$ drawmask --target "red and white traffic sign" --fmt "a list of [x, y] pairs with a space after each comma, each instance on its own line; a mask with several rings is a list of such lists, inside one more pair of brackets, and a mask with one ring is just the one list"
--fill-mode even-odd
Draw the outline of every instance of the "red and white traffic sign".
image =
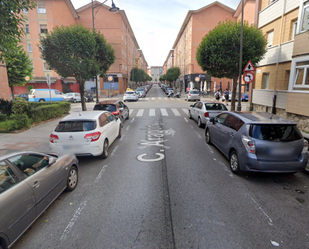
[[255, 71], [255, 69], [251, 61], [249, 60], [243, 70], [243, 72], [249, 72], [247, 71], [251, 72], [249, 71]]
[[252, 72], [246, 72], [245, 74], [244, 72], [243, 79], [245, 83], [252, 83], [254, 81], [255, 77], [254, 73]]

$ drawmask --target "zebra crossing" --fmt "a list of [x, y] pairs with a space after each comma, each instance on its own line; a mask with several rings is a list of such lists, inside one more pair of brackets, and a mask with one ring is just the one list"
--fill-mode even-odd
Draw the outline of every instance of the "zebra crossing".
[[179, 98], [175, 98], [161, 97], [147, 97], [145, 98], [141, 98], [138, 100], [148, 100], [146, 101], [151, 100], [169, 100], [176, 101], [174, 100], [178, 101], [182, 100]]
[[129, 112], [130, 117], [151, 117], [160, 116], [160, 115], [165, 117], [170, 116], [180, 117], [181, 116], [187, 116], [188, 112], [188, 109], [186, 108], [178, 108], [180, 109], [174, 108], [155, 108], [145, 109], [142, 108], [138, 109], [130, 109]]

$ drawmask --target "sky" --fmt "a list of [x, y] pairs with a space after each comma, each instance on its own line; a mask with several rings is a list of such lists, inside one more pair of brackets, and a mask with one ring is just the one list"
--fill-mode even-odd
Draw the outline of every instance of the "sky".
[[[178, 34], [186, 16], [189, 10], [197, 10], [216, 1], [214, 0], [114, 0], [115, 5], [122, 10], [124, 10], [128, 19], [139, 46], [142, 51], [149, 66], [163, 66], [169, 52], [172, 48]], [[219, 2], [226, 5], [232, 9], [236, 9], [241, 0], [220, 0]], [[90, 0], [70, 0], [76, 9], [92, 2]], [[107, 0], [105, 5], [111, 6], [113, 0]], [[98, 0], [100, 2], [104, 1]]]

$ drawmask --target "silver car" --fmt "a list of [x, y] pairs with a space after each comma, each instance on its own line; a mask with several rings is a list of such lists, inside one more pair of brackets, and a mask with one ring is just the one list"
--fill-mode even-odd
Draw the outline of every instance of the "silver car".
[[294, 122], [269, 113], [259, 112], [224, 112], [213, 118], [208, 121], [205, 130], [206, 143], [210, 144], [214, 144], [229, 160], [231, 171], [237, 174], [241, 171], [280, 173], [293, 173], [304, 170], [307, 164], [308, 142], [305, 140]]
[[189, 91], [185, 93], [185, 100], [189, 101], [193, 100], [194, 101], [200, 101], [201, 97], [200, 96], [200, 92], [197, 90], [189, 90]]
[[0, 228], [0, 248], [7, 248], [12, 246], [17, 240], [44, 211], [64, 190], [71, 191], [76, 188], [78, 181], [78, 161], [74, 155], [66, 155], [59, 157], [55, 154], [48, 154], [33, 152], [20, 152], [0, 157], [0, 213], [1, 217]]
[[203, 102], [199, 101], [194, 104], [195, 105], [190, 105], [190, 107], [188, 111], [188, 117], [189, 119], [193, 119], [198, 122], [197, 123], [198, 127], [204, 127], [207, 121], [211, 118], [216, 116], [220, 113], [224, 111], [228, 111], [227, 107], [224, 104], [215, 102]]

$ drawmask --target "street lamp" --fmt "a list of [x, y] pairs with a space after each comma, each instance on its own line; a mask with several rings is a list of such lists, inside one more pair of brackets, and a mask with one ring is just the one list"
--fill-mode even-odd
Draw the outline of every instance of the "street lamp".
[[[92, 20], [93, 28], [93, 32], [95, 32], [94, 14], [94, 9], [101, 6], [102, 5], [109, 0], [106, 0], [100, 4], [95, 6], [94, 7], [94, 3], [93, 0], [92, 1]], [[97, 76], [95, 76], [96, 93], [96, 103], [100, 102], [99, 101], [98, 90], [98, 83]], [[114, 13], [119, 11], [119, 8], [115, 6], [114, 2], [113, 1], [113, 0], [112, 1], [112, 6], [109, 10], [110, 12], [114, 12]]]
[[240, 50], [239, 67], [239, 77], [238, 94], [238, 98], [237, 111], [241, 111], [241, 83], [242, 69], [243, 45], [243, 20], [244, 4], [244, 0], [241, 0], [242, 2], [241, 26], [240, 43]]

